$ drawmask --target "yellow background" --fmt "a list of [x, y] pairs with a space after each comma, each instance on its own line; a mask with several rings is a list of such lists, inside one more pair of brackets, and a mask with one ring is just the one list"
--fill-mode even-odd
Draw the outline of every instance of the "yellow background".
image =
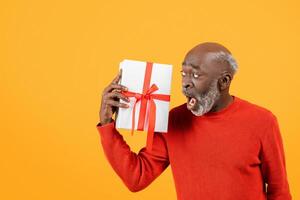
[[[144, 1], [140, 0], [126, 1], [63, 1], [59, 0], [45, 1], [31, 0], [23, 1], [8, 0], [0, 2], [0, 90], [1, 94], [0, 185], [0, 199], [44, 199], [71, 199], [75, 200], [122, 199], [140, 200], [153, 199], [177, 199], [170, 167], [146, 189], [137, 193], [131, 193], [114, 172], [104, 156], [96, 127], [102, 91], [117, 73], [119, 62], [126, 58], [174, 64], [171, 100], [171, 108], [186, 101], [180, 90], [180, 65], [186, 52], [196, 44], [207, 41], [220, 42], [230, 49], [237, 60], [240, 68], [232, 83], [230, 93], [270, 109], [278, 117], [284, 142], [289, 182], [294, 199], [300, 199], [299, 148], [299, 124], [300, 104], [299, 85], [300, 61], [299, 57], [300, 37], [300, 22], [299, 1], [258, 0], [246, 1], [235, 0], [217, 1]], [[145, 143], [145, 132], [137, 132], [133, 138], [127, 131], [121, 131], [134, 151], [138, 151]]]

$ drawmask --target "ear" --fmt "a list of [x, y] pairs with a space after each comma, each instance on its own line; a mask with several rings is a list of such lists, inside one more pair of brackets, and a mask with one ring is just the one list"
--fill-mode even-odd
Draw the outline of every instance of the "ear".
[[224, 90], [228, 88], [229, 88], [232, 78], [232, 75], [229, 73], [228, 72], [224, 73], [221, 77], [218, 82], [220, 90]]

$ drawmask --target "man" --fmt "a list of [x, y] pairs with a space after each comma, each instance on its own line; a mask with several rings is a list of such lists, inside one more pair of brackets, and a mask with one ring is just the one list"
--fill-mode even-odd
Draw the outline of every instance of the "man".
[[287, 177], [283, 144], [277, 120], [271, 111], [230, 94], [229, 93], [230, 84], [237, 69], [237, 65], [229, 50], [217, 43], [201, 43], [188, 52], [182, 64], [182, 92], [187, 98], [187, 102], [171, 110], [169, 116], [168, 133], [154, 133], [152, 152], [148, 152], [146, 148], [142, 148], [138, 154], [132, 152], [120, 134], [115, 128], [115, 121], [111, 118], [118, 107], [126, 108], [128, 104], [120, 103], [119, 98], [128, 102], [128, 98], [121, 93], [126, 87], [117, 84], [121, 76], [120, 73], [104, 91], [100, 111], [100, 121], [97, 125], [97, 130], [99, 131], [104, 152], [112, 167], [132, 193], [144, 189], [170, 165], [172, 170], [178, 199], [185, 200], [291, 200]]

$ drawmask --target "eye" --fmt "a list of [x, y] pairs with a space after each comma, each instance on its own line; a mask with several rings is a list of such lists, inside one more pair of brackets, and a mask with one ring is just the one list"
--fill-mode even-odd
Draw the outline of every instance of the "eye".
[[184, 76], [186, 76], [186, 73], [183, 71], [181, 71], [181, 75]]
[[199, 76], [198, 74], [193, 73], [193, 77], [196, 78], [200, 77]]

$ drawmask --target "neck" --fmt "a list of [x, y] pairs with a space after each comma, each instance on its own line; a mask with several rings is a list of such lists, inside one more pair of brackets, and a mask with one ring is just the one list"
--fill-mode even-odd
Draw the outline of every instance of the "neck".
[[211, 110], [208, 112], [217, 112], [223, 109], [229, 105], [233, 100], [233, 97], [228, 93], [221, 95], [219, 99], [215, 102], [215, 104]]

